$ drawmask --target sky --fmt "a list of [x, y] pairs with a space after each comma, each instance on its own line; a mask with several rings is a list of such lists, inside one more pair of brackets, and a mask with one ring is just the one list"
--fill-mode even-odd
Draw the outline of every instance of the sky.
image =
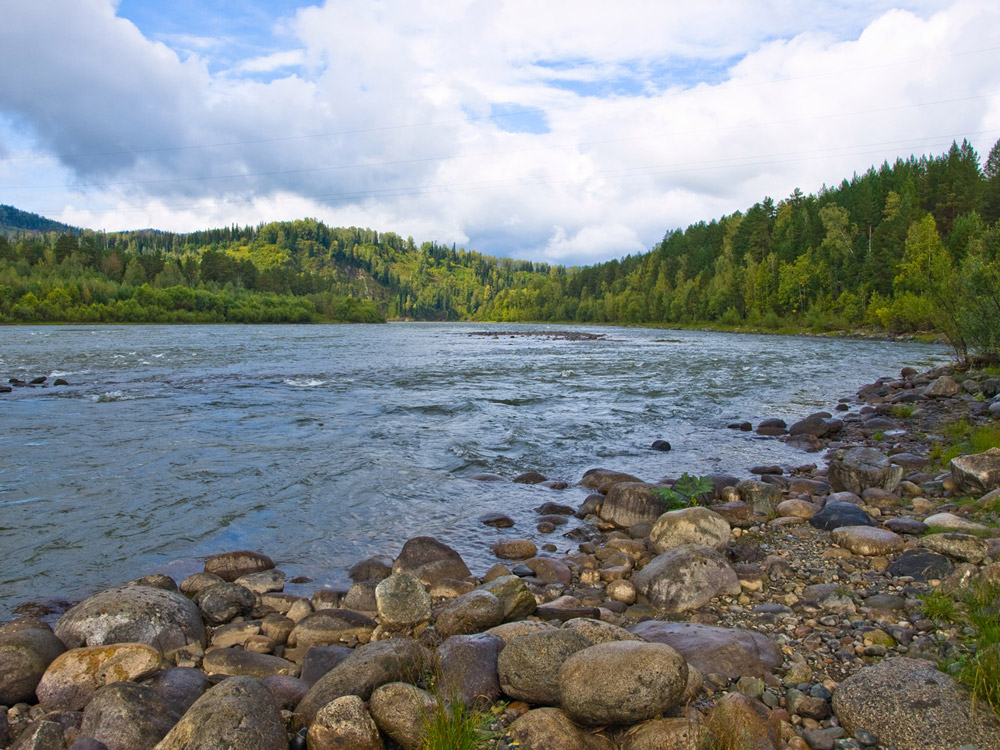
[[993, 0], [754, 0], [620, 0], [327, 0], [311, 6], [294, 0], [0, 0], [0, 202], [81, 227], [109, 230], [149, 228], [182, 231], [312, 217], [334, 226], [359, 226], [520, 259], [578, 266], [647, 251], [669, 231], [746, 209], [768, 195], [778, 202], [798, 188], [809, 194], [898, 157], [940, 154], [967, 137], [983, 159], [1000, 136], [1000, 4]]

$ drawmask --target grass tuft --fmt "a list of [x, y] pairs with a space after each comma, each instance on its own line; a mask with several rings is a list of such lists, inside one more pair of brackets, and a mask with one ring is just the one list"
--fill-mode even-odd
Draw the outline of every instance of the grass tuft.
[[498, 704], [491, 710], [468, 709], [461, 700], [455, 700], [449, 705], [439, 699], [433, 713], [425, 718], [425, 737], [421, 746], [422, 750], [489, 750], [497, 746], [498, 735], [490, 728], [497, 718], [497, 711], [503, 709], [503, 704]]
[[954, 599], [948, 594], [940, 589], [935, 589], [919, 597], [923, 600], [923, 609], [924, 613], [928, 618], [937, 622], [953, 622], [957, 620], [958, 616], [958, 606]]

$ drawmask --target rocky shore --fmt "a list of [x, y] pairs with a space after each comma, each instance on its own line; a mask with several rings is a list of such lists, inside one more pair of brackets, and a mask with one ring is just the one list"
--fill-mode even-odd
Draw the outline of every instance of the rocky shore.
[[561, 482], [530, 471], [513, 481], [547, 484], [554, 496], [530, 520], [490, 515], [482, 523], [499, 527], [530, 523], [556, 535], [570, 514], [586, 521], [571, 537], [577, 551], [563, 556], [526, 538], [497, 537], [494, 567], [473, 574], [456, 551], [428, 536], [408, 540], [396, 558], [379, 555], [353, 565], [350, 588], [317, 590], [310, 598], [284, 592], [285, 574], [262, 552], [227, 551], [206, 559], [204, 570], [179, 582], [153, 574], [94, 595], [61, 613], [27, 602], [0, 634], [0, 748], [48, 750], [224, 750], [421, 748], [434, 718], [475, 722], [484, 733], [481, 747], [544, 750], [687, 750], [751, 748], [758, 750], [995, 750], [1000, 747], [1000, 721], [939, 665], [968, 655], [970, 627], [929, 607], [980, 581], [1000, 581], [1000, 450], [955, 458], [945, 472], [934, 456], [948, 422], [995, 424], [1000, 417], [997, 378], [944, 368], [879, 380], [833, 407], [789, 426], [777, 419], [730, 425], [795, 444], [804, 451], [802, 466], [754, 466], [746, 477], [712, 476], [713, 488], [690, 507], [671, 508], [658, 489], [671, 483], [600, 468], [573, 479], [593, 492], [578, 509], [558, 503]]

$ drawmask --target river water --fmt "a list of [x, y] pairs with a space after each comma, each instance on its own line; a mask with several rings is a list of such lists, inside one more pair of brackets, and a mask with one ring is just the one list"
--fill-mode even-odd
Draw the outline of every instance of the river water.
[[[605, 336], [591, 342], [512, 333], [565, 331], [564, 326], [405, 323], [376, 326], [65, 326], [0, 328], [0, 376], [66, 378], [70, 387], [21, 389], [0, 398], [0, 620], [24, 599], [77, 598], [152, 572], [167, 572], [179, 580], [211, 553], [244, 548], [267, 552], [288, 575], [315, 579], [301, 591], [344, 582], [349, 565], [375, 552], [395, 555], [408, 537], [430, 533], [457, 548], [477, 574], [495, 562], [488, 549], [499, 533], [553, 542], [560, 551], [576, 546], [560, 534], [537, 534], [530, 510], [548, 499], [576, 506], [587, 493], [574, 486], [586, 469], [598, 466], [627, 471], [651, 481], [683, 472], [744, 474], [755, 463], [797, 465], [817, 459], [772, 440], [725, 428], [728, 422], [778, 416], [791, 421], [854, 393], [859, 386], [908, 365], [923, 367], [945, 361], [947, 352], [936, 346], [800, 337], [779, 337], [619, 328], [575, 328]], [[530, 469], [572, 484], [563, 491], [511, 483], [473, 481], [472, 475], [487, 472], [511, 478]], [[475, 521], [486, 511], [505, 511], [518, 524], [499, 532]], [[664, 453], [648, 449], [653, 439], [668, 439], [674, 450]]]

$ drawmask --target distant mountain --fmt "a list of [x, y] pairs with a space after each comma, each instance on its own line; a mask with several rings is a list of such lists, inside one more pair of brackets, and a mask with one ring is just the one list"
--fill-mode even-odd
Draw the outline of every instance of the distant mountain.
[[0, 234], [13, 238], [23, 234], [38, 234], [48, 232], [66, 233], [79, 235], [81, 229], [46, 218], [36, 214], [23, 211], [8, 205], [0, 204]]

